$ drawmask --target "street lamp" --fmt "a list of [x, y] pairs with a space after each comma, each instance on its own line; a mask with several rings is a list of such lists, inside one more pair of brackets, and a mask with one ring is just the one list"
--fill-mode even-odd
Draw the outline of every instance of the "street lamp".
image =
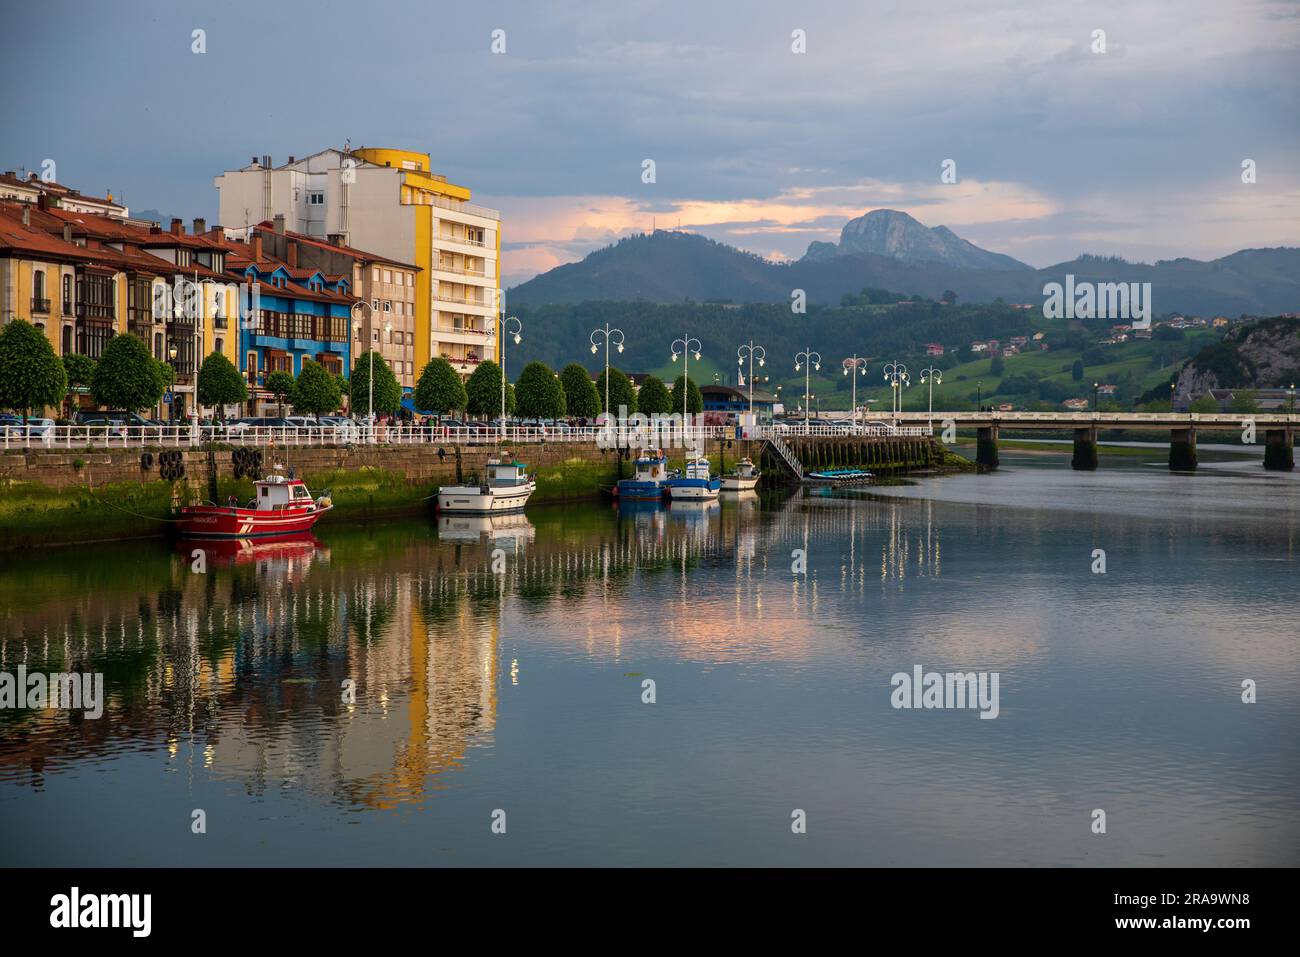
[[606, 415], [610, 416], [609, 401], [609, 344], [613, 341], [619, 353], [624, 351], [624, 335], [620, 329], [612, 329], [607, 322], [603, 328], [599, 328], [593, 331], [590, 338], [592, 354], [596, 354], [598, 350], [598, 336], [603, 339], [605, 350], [605, 369], [604, 380], [605, 384], [604, 411]]
[[867, 359], [855, 356], [844, 359], [842, 363], [844, 375], [849, 376], [854, 370], [858, 374], [851, 377], [852, 387], [852, 425], [855, 433], [857, 429], [857, 414], [858, 410], [856, 400], [856, 380], [858, 376], [866, 375]]
[[[674, 340], [671, 347], [672, 351], [672, 361], [676, 362], [679, 357], [683, 358], [683, 383], [683, 429], [685, 431], [688, 413], [689, 379], [688, 372], [690, 353], [694, 352], [695, 360], [700, 361], [702, 345], [700, 341], [688, 336]], [[681, 352], [677, 351], [680, 344]]]
[[901, 389], [910, 385], [910, 379], [906, 365], [896, 361], [885, 365], [884, 370], [884, 378], [891, 386], [893, 397], [893, 414], [897, 415], [901, 410]]
[[356, 312], [360, 307], [366, 309], [368, 320], [365, 329], [366, 343], [370, 354], [368, 383], [369, 391], [369, 412], [367, 420], [368, 441], [374, 442], [373, 429], [373, 334], [370, 326], [373, 322], [373, 309], [369, 303], [363, 300], [357, 300], [350, 308], [350, 313], [354, 319]]
[[1095, 414], [1098, 410], [1098, 402], [1099, 382], [1094, 382], [1093, 389], [1094, 387], [1093, 410]]
[[977, 412], [982, 411], [982, 381], [977, 380]]
[[738, 361], [738, 366], [744, 366], [747, 358], [749, 363], [747, 376], [749, 387], [749, 416], [753, 417], [753, 361], [756, 356], [760, 367], [765, 366], [765, 349], [760, 346], [756, 346], [751, 339], [749, 342], [740, 346], [737, 351]]
[[503, 308], [501, 313], [493, 317], [495, 328], [499, 327], [501, 339], [501, 362], [500, 366], [501, 384], [501, 418], [500, 433], [501, 441], [505, 438], [506, 404], [506, 375], [505, 356], [506, 336], [512, 336], [515, 344], [519, 344], [521, 340], [522, 323], [516, 316], [505, 317]]
[[800, 371], [801, 367], [807, 366], [805, 370], [805, 399], [804, 404], [805, 426], [805, 434], [810, 433], [809, 412], [810, 384], [810, 373], [813, 368], [820, 370], [820, 354], [807, 348], [796, 355], [795, 372]]
[[[929, 384], [929, 401], [928, 418], [932, 420], [933, 404], [933, 388], [935, 384], [942, 384], [941, 370], [932, 367], [921, 370], [921, 384]], [[932, 428], [932, 421], [930, 423]]]

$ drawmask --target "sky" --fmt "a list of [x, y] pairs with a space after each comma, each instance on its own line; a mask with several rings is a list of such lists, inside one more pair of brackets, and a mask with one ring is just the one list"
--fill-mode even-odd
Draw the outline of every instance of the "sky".
[[[875, 208], [903, 209], [928, 226], [946, 225], [976, 244], [1043, 267], [1086, 252], [1148, 262], [1185, 256], [1207, 260], [1244, 248], [1300, 244], [1300, 0], [1091, 0], [1087, 2], [742, 0], [480, 0], [450, 4], [425, 0], [258, 0], [46, 0], [7, 11], [0, 47], [0, 81], [9, 92], [0, 108], [0, 170], [36, 169], [52, 158], [60, 181], [94, 195], [112, 194], [136, 210], [216, 220], [215, 176], [268, 152], [277, 163], [330, 146], [390, 146], [430, 152], [434, 170], [473, 190], [473, 201], [503, 211], [504, 275], [509, 285], [653, 226], [698, 232], [775, 260], [798, 259], [813, 240], [835, 241], [844, 222]], [[955, 163], [956, 182], [941, 181], [945, 159]], [[1241, 181], [1245, 160], [1254, 160], [1255, 183]], [[193, 32], [202, 29], [207, 52], [194, 53]], [[492, 52], [496, 30], [504, 31], [504, 53]], [[644, 182], [645, 160], [654, 160], [654, 182]]]

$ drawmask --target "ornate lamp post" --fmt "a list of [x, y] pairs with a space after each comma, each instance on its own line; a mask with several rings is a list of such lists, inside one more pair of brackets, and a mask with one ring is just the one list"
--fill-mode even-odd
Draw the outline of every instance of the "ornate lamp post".
[[814, 351], [807, 349], [796, 354], [795, 370], [796, 372], [803, 368], [805, 372], [805, 399], [804, 403], [805, 433], [810, 433], [809, 413], [810, 385], [810, 373], [813, 368], [820, 371], [820, 354]]
[[749, 413], [752, 418], [753, 412], [753, 361], [756, 356], [761, 369], [765, 364], [765, 351], [763, 347], [756, 346], [751, 339], [749, 342], [740, 346], [737, 351], [738, 359], [738, 366], [744, 366], [747, 358], [749, 363], [747, 376], [749, 388]]
[[885, 365], [884, 370], [884, 380], [890, 384], [893, 397], [893, 407], [892, 414], [896, 416], [901, 410], [901, 389], [911, 385], [906, 365], [896, 361]]
[[590, 341], [592, 354], [597, 354], [599, 346], [598, 338], [602, 339], [605, 348], [604, 379], [605, 383], [604, 408], [605, 415], [612, 417], [609, 407], [609, 348], [611, 341], [616, 345], [617, 351], [621, 354], [624, 349], [624, 335], [620, 329], [611, 329], [607, 321], [603, 328], [598, 328], [591, 333]]
[[856, 401], [856, 380], [858, 376], [866, 375], [867, 359], [855, 356], [844, 359], [842, 363], [844, 376], [852, 376], [852, 429], [856, 434], [858, 409]]
[[[702, 345], [700, 341], [688, 335], [677, 339], [672, 344], [672, 361], [676, 362], [679, 357], [683, 359], [684, 378], [683, 399], [683, 429], [685, 431], [688, 413], [689, 383], [689, 375], [688, 371], [690, 354], [693, 353], [696, 360], [700, 361]], [[680, 345], [681, 351], [677, 351]]]
[[930, 420], [930, 425], [932, 429], [933, 398], [933, 385], [942, 383], [941, 370], [931, 367], [925, 369], [921, 370], [921, 384], [929, 384], [929, 395], [928, 416]]
[[521, 340], [522, 324], [518, 318], [513, 316], [505, 317], [504, 310], [499, 314], [494, 316], [493, 320], [501, 338], [501, 365], [500, 369], [501, 383], [501, 403], [500, 436], [501, 441], [505, 440], [506, 404], [506, 373], [505, 358], [506, 336], [512, 336], [515, 344], [519, 344]]

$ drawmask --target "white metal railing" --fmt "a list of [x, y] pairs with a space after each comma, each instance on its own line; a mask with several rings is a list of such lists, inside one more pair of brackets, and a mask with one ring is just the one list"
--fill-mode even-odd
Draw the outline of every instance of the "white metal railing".
[[798, 479], [802, 482], [804, 475], [804, 470], [801, 462], [780, 436], [774, 432], [766, 438], [769, 443], [780, 455], [787, 464], [795, 473]]
[[[592, 443], [607, 433], [596, 427], [544, 426], [510, 423], [503, 432], [499, 426], [451, 426], [377, 423], [372, 427], [363, 421], [339, 425], [280, 426], [118, 425], [0, 426], [0, 449], [35, 449], [130, 448], [198, 446], [207, 442], [254, 446], [317, 446], [346, 444], [431, 445], [492, 445], [502, 441], [527, 444]], [[694, 448], [700, 440], [732, 437], [735, 430], [719, 426], [673, 431], [673, 440]]]
[[929, 424], [900, 426], [885, 422], [861, 423], [855, 426], [848, 422], [840, 424], [805, 424], [801, 422], [779, 423], [754, 430], [750, 430], [750, 434], [758, 438], [767, 438], [771, 435], [829, 437], [861, 436], [870, 437], [917, 437], [933, 435], [933, 429]]
[[1244, 420], [1252, 420], [1257, 423], [1300, 424], [1300, 414], [1286, 411], [1272, 412], [1210, 413], [1170, 412], [1096, 412], [1092, 411], [1064, 412], [997, 411], [979, 412], [971, 411], [945, 412], [901, 412], [895, 417], [900, 421], [936, 421], [951, 420], [956, 423], [969, 422], [1059, 422], [1063, 424], [1130, 423], [1161, 425], [1167, 424], [1173, 428], [1184, 427], [1190, 423], [1210, 427], [1239, 428]]

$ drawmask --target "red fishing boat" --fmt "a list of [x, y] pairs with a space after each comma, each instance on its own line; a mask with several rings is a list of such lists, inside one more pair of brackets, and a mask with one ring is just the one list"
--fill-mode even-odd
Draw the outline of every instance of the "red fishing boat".
[[304, 483], [294, 477], [291, 471], [288, 477], [276, 473], [254, 483], [255, 495], [252, 501], [242, 506], [233, 500], [225, 507], [211, 504], [183, 507], [178, 525], [179, 534], [188, 537], [219, 538], [238, 538], [278, 536], [307, 531], [333, 506], [327, 493], [314, 500]]

